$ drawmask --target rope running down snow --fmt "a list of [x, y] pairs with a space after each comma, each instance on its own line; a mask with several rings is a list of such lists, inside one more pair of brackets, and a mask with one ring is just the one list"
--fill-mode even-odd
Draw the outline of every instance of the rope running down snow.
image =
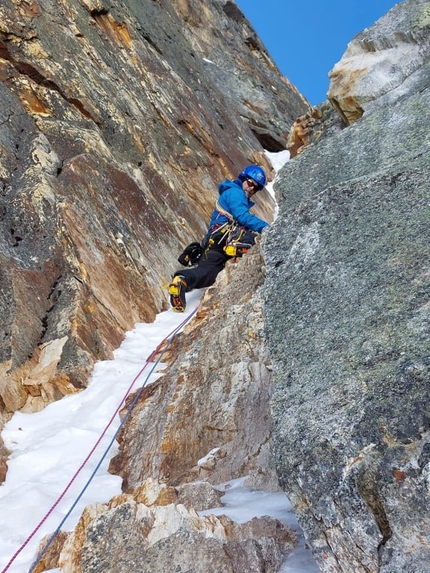
[[91, 457], [116, 417], [134, 385], [145, 370], [148, 365], [157, 354], [165, 343], [168, 342], [161, 352], [157, 360], [153, 364], [143, 383], [130, 405], [118, 428], [87, 482], [70, 508], [38, 556], [29, 569], [28, 573], [33, 573], [36, 567], [54, 540], [61, 528], [72, 512], [95, 476], [102, 463], [115, 441], [117, 436], [127, 420], [147, 383], [149, 379], [178, 332], [187, 324], [197, 311], [196, 307], [178, 326], [165, 337], [147, 359], [144, 365], [132, 381], [125, 395], [100, 436], [91, 450], [65, 488], [59, 497], [33, 531], [15, 553], [1, 573], [6, 573], [15, 560], [35, 535], [63, 498], [77, 477]]

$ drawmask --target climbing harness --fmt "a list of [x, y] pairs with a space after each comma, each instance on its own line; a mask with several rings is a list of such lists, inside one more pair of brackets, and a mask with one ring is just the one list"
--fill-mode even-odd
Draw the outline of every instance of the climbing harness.
[[229, 220], [223, 223], [214, 223], [201, 243], [193, 242], [188, 245], [177, 259], [180, 264], [186, 267], [191, 267], [199, 263], [200, 259], [206, 254], [209, 249], [215, 245], [223, 245], [223, 250], [225, 254], [231, 257], [240, 257], [248, 251], [254, 244], [256, 233], [247, 229], [238, 223], [230, 213], [222, 207], [218, 200], [215, 205], [215, 209], [218, 213], [217, 218], [220, 214]]
[[256, 232], [248, 230], [234, 219], [233, 216], [220, 205], [219, 201], [217, 201], [215, 207], [218, 212], [229, 220], [223, 224], [219, 224], [215, 223], [210, 230], [209, 238], [208, 242], [211, 246], [216, 243], [220, 244], [224, 242], [223, 250], [229, 257], [240, 257], [248, 251], [254, 245]]

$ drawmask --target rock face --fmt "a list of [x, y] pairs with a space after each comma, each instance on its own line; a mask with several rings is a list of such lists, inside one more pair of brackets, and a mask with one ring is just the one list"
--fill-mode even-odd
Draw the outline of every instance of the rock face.
[[[255, 33], [234, 3], [214, 0], [202, 7], [200, 2], [170, 1], [49, 0], [27, 3], [5, 0], [0, 8], [0, 172], [1, 184], [0, 207], [1, 312], [0, 359], [0, 423], [16, 410], [30, 412], [85, 386], [95, 360], [109, 358], [127, 330], [139, 321], [150, 321], [167, 303], [162, 287], [177, 267], [176, 259], [182, 246], [201, 237], [216, 195], [216, 182], [235, 175], [249, 162], [261, 163], [271, 172], [261, 144], [273, 151], [284, 147], [293, 119], [307, 110], [307, 102], [280, 74]], [[260, 215], [270, 220], [273, 204], [268, 195], [260, 205]]]
[[80, 523], [65, 545], [58, 563], [62, 572], [71, 573], [102, 570], [107, 572], [128, 573], [132, 565], [144, 573], [164, 573], [170, 570], [204, 573], [211, 571], [235, 572], [248, 571], [276, 573], [282, 561], [282, 553], [292, 548], [294, 539], [277, 521], [269, 518], [255, 519], [245, 524], [237, 524], [225, 516], [212, 516], [200, 517], [193, 511], [189, 511], [182, 505], [170, 504], [153, 508], [138, 502], [134, 497], [125, 495], [118, 499], [114, 498], [108, 506], [92, 506], [85, 510]]
[[335, 65], [329, 75], [331, 80], [328, 98], [347, 124], [351, 124], [361, 117], [363, 113], [376, 107], [384, 106], [394, 103], [412, 91], [417, 91], [428, 82], [425, 63], [428, 59], [430, 44], [430, 9], [428, 0], [409, 0], [396, 4], [390, 11], [371, 27], [358, 34], [350, 43], [340, 62]]
[[[412, 67], [401, 88], [396, 84], [383, 88], [371, 78], [392, 61], [391, 38], [415, 38], [417, 14], [429, 14], [430, 3], [407, 1], [398, 6], [360, 37], [377, 37], [381, 49], [374, 54], [375, 68], [367, 71], [367, 101], [374, 103], [354, 125], [319, 140], [282, 168], [277, 189], [281, 213], [263, 243], [267, 272], [265, 287], [265, 318], [270, 353], [274, 363], [274, 391], [272, 402], [276, 467], [282, 485], [293, 505], [322, 572], [428, 572], [430, 557], [429, 479], [430, 417], [429, 265], [430, 261], [429, 222], [430, 218], [429, 171], [430, 71], [428, 55], [423, 57], [424, 44], [420, 45], [421, 65]], [[336, 68], [346, 69], [341, 61]]]
[[313, 108], [303, 115], [298, 117], [292, 125], [287, 143], [287, 149], [290, 155], [290, 158], [294, 158], [298, 153], [302, 153], [309, 145], [314, 145], [319, 139], [328, 137], [332, 132], [342, 130], [346, 125], [328, 100], [321, 104]]
[[234, 478], [246, 476], [249, 487], [278, 491], [277, 478], [271, 463], [270, 444], [272, 421], [270, 414], [270, 362], [263, 336], [261, 285], [264, 279], [264, 267], [259, 250], [255, 250], [238, 264], [229, 264], [215, 285], [208, 290], [194, 319], [174, 341], [163, 358], [169, 365], [166, 375], [149, 385], [139, 397], [119, 437], [120, 452], [111, 462], [110, 471], [122, 475], [124, 494], [103, 505], [90, 506], [83, 514], [77, 527], [56, 556], [46, 555], [46, 567], [60, 566], [61, 573], [82, 573], [101, 570], [114, 573], [130, 571], [131, 564], [143, 572], [163, 572], [173, 569], [205, 573], [214, 570], [233, 573], [246, 571], [277, 573], [285, 554], [296, 545], [296, 534], [277, 520], [265, 516], [240, 525], [223, 516], [199, 516], [196, 512], [220, 506], [219, 495], [213, 486]]
[[[154, 320], [156, 313], [166, 308], [167, 297], [162, 288], [178, 266], [176, 258], [185, 244], [203, 237], [221, 179], [234, 177], [247, 163], [259, 163], [271, 174], [271, 166], [263, 150], [284, 150], [293, 120], [310, 108], [304, 98], [282, 77], [256, 34], [233, 2], [167, 1], [42, 0], [29, 3], [5, 0], [0, 7], [0, 178], [1, 333], [0, 338], [0, 428], [16, 409], [29, 413], [86, 386], [94, 361], [112, 357], [124, 334], [138, 322]], [[263, 341], [262, 298], [251, 303], [251, 294], [264, 280], [261, 257], [257, 249], [232, 284], [232, 292], [215, 295], [202, 307], [190, 333], [179, 338], [172, 353], [170, 374], [146, 390], [121, 437], [121, 452], [112, 462], [112, 470], [123, 476], [125, 493], [104, 506], [88, 507], [72, 536], [62, 532], [39, 562], [34, 573], [60, 566], [62, 571], [169, 571], [174, 553], [176, 570], [277, 572], [284, 555], [296, 542], [295, 534], [275, 519], [262, 518], [240, 526], [227, 518], [199, 517], [195, 511], [221, 503], [212, 484], [249, 474], [249, 485], [279, 488], [270, 460], [270, 361]], [[267, 220], [273, 218], [274, 200], [263, 191], [255, 212]], [[220, 359], [211, 344], [235, 348]], [[5, 472], [7, 451], [0, 446], [0, 479]], [[148, 423], [148, 407], [154, 408]]]
[[[216, 285], [209, 290], [201, 304], [197, 316], [187, 328], [185, 336], [179, 336], [168, 352], [173, 361], [166, 376], [146, 388], [132, 412], [119, 438], [120, 452], [111, 463], [111, 471], [121, 474], [124, 481], [124, 491], [130, 492], [148, 478], [156, 478], [173, 485], [204, 479], [214, 484], [251, 474], [254, 487], [262, 483], [276, 490], [278, 486], [276, 476], [270, 466], [269, 442], [272, 426], [269, 406], [270, 394], [270, 363], [263, 337], [262, 300], [253, 293], [264, 280], [263, 266], [260, 254], [257, 252], [242, 259], [239, 265], [230, 264], [220, 276]], [[196, 463], [213, 451], [217, 451], [203, 464]], [[246, 289], [241, 286], [246, 279]], [[184, 412], [191, 423], [184, 419]], [[160, 412], [154, 419], [154, 412]]]
[[[351, 47], [338, 67], [348, 88], [339, 89], [335, 73], [329, 94], [344, 123], [335, 120], [327, 103], [311, 112], [301, 96], [281, 77], [252, 29], [232, 2], [185, 0], [106, 3], [79, 2], [32, 4], [2, 2], [0, 56], [2, 108], [1, 136], [2, 216], [2, 417], [17, 409], [32, 410], [84, 385], [94, 360], [109, 356], [127, 328], [139, 320], [150, 320], [166, 303], [161, 286], [176, 267], [177, 248], [203, 229], [215, 194], [215, 182], [253, 160], [266, 165], [261, 146], [275, 151], [292, 136], [297, 156], [280, 172], [276, 187], [280, 214], [259, 244], [238, 264], [230, 264], [205, 295], [195, 319], [168, 349], [166, 374], [143, 391], [119, 437], [119, 451], [109, 469], [122, 476], [124, 493], [104, 505], [88, 506], [74, 532], [61, 535], [35, 571], [60, 567], [61, 573], [167, 571], [174, 561], [177, 570], [275, 573], [296, 539], [280, 522], [265, 518], [239, 525], [226, 518], [196, 514], [219, 503], [218, 483], [246, 475], [250, 486], [278, 491], [279, 482], [288, 496], [323, 573], [427, 573], [430, 559], [429, 262], [429, 77], [428, 40], [429, 2], [406, 0], [360, 36], [360, 50], [374, 50], [360, 75], [350, 61]], [[258, 213], [269, 218], [274, 204], [263, 194]], [[380, 71], [393, 68], [394, 82], [383, 81]]]

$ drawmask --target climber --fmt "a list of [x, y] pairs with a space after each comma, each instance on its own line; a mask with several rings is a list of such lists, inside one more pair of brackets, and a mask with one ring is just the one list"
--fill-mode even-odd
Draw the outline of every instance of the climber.
[[197, 288], [202, 288], [210, 286], [214, 283], [219, 272], [224, 268], [227, 261], [233, 258], [242, 256], [254, 243], [257, 235], [269, 224], [249, 212], [254, 204], [250, 199], [256, 192], [264, 188], [266, 177], [264, 170], [260, 167], [255, 165], [249, 165], [232, 181], [227, 179], [218, 185], [219, 197], [212, 215], [207, 233], [201, 244], [201, 254], [196, 267], [189, 269], [176, 271], [169, 286], [170, 302], [173, 309], [178, 312], [183, 312], [186, 307], [185, 293]]

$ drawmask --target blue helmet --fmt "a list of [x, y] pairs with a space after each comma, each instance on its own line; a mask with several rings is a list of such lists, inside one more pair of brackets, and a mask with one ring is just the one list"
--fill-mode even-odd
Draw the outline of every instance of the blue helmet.
[[238, 178], [242, 181], [248, 178], [250, 178], [258, 184], [261, 191], [266, 183], [266, 175], [263, 169], [256, 165], [249, 165], [239, 174]]

